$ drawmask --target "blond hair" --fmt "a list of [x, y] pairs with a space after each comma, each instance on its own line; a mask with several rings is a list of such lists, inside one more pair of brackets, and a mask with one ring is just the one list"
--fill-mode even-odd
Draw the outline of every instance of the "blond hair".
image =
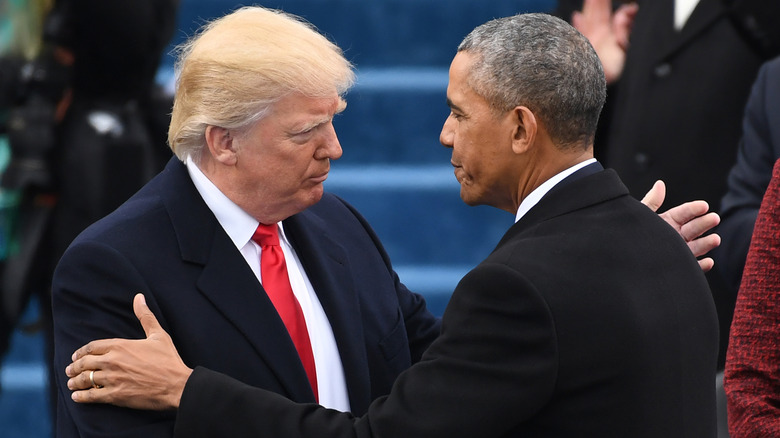
[[167, 143], [179, 159], [183, 160], [190, 154], [196, 161], [205, 146], [205, 130], [208, 125], [241, 130], [249, 127], [268, 113], [274, 103], [286, 95], [298, 93], [311, 97], [322, 97], [331, 95], [335, 92], [342, 97], [355, 81], [352, 66], [344, 57], [341, 49], [318, 32], [314, 26], [299, 17], [279, 11], [257, 7], [243, 7], [206, 25], [196, 36], [179, 48], [179, 56], [176, 63], [177, 85]]

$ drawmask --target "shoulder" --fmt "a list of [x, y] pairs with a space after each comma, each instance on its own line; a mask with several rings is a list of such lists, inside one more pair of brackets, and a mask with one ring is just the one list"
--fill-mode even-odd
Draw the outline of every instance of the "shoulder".
[[368, 225], [364, 217], [358, 212], [356, 208], [338, 196], [331, 193], [325, 192], [319, 202], [300, 213], [294, 216], [300, 220], [311, 221], [316, 222], [331, 229], [357, 227], [366, 228]]
[[768, 61], [761, 67], [761, 71], [765, 73], [765, 74], [774, 75], [780, 74], [780, 55]]
[[[762, 101], [766, 100], [766, 94], [770, 93], [780, 87], [780, 56], [763, 63], [757, 73], [753, 87], [750, 102], [754, 102], [757, 100]], [[770, 98], [768, 102], [774, 102]]]

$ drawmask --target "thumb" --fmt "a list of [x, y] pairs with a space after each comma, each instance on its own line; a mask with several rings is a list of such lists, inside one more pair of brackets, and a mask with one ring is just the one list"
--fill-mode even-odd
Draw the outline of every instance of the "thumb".
[[574, 11], [572, 14], [571, 19], [571, 25], [576, 29], [581, 32], [582, 32], [583, 28], [583, 20], [582, 13], [578, 11]]
[[666, 192], [664, 181], [658, 180], [642, 199], [641, 202], [653, 211], [656, 212], [661, 206], [665, 198]]
[[144, 295], [139, 293], [134, 296], [133, 306], [134, 312], [137, 318], [140, 322], [148, 339], [151, 335], [163, 332], [163, 330], [153, 313], [149, 308], [146, 303]]

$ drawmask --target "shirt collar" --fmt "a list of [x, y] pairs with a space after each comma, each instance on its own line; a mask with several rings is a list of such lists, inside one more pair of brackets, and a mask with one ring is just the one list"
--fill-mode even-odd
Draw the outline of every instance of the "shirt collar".
[[[205, 202], [236, 247], [240, 249], [250, 241], [259, 222], [232, 201], [215, 185], [202, 172], [189, 155], [185, 163], [189, 174], [196, 188]], [[279, 222], [280, 234], [280, 239], [288, 242], [281, 222]]]
[[527, 196], [522, 201], [517, 211], [516, 215], [515, 222], [519, 221], [533, 207], [556, 185], [564, 179], [578, 170], [588, 165], [596, 162], [596, 158], [591, 158], [568, 168], [547, 180], [534, 190]]

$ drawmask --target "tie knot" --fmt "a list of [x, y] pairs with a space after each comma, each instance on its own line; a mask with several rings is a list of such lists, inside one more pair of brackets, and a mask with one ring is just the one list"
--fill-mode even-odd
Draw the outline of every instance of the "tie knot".
[[276, 224], [267, 225], [263, 224], [259, 224], [257, 228], [252, 237], [252, 240], [262, 247], [263, 246], [279, 246], [278, 228]]

